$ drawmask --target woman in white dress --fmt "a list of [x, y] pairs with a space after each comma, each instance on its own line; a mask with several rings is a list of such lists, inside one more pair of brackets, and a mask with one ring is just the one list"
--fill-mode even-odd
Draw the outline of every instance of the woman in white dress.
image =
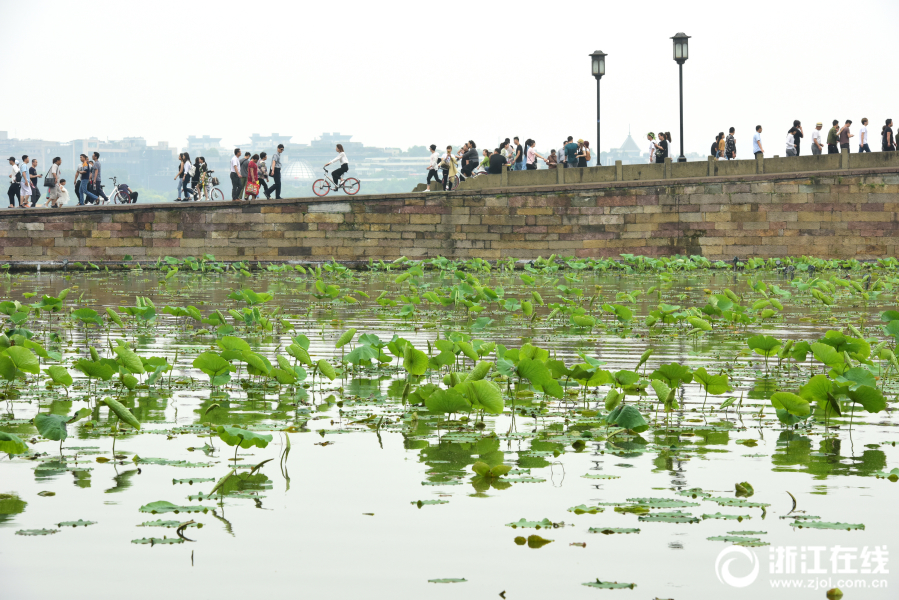
[[649, 163], [651, 164], [655, 162], [654, 158], [656, 149], [654, 141], [655, 137], [654, 132], [649, 132], [647, 135], [647, 140], [649, 140]]

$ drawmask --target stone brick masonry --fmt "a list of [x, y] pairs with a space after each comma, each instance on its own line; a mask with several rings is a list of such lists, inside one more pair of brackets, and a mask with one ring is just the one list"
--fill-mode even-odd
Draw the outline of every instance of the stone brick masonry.
[[669, 180], [563, 184], [525, 187], [461, 190], [451, 194], [425, 193], [317, 199], [262, 200], [249, 203], [183, 203], [51, 209], [13, 209], [0, 212], [0, 260], [7, 262], [60, 261], [120, 261], [126, 254], [141, 262], [159, 257], [212, 254], [219, 260], [297, 261], [426, 258], [435, 256], [528, 259], [552, 254], [590, 256], [701, 254], [713, 260], [794, 255], [866, 259], [899, 255], [899, 167]]

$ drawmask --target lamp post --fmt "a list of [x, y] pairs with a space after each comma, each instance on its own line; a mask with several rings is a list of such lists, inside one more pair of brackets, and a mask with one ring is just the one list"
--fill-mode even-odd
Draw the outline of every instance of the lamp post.
[[591, 71], [596, 80], [597, 90], [597, 133], [595, 150], [597, 154], [597, 166], [601, 165], [601, 157], [600, 134], [601, 130], [600, 123], [600, 79], [605, 73], [605, 58], [607, 55], [600, 50], [598, 50], [591, 54]]
[[688, 39], [692, 37], [680, 32], [671, 38], [673, 41], [673, 55], [674, 59], [679, 65], [680, 93], [680, 155], [677, 162], [687, 162], [684, 153], [683, 113], [683, 64], [688, 58]]

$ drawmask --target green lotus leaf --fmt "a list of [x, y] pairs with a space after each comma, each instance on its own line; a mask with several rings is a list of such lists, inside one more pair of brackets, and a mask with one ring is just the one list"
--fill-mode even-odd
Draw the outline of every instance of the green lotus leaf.
[[17, 346], [11, 346], [4, 351], [7, 356], [11, 359], [17, 369], [24, 372], [35, 374], [40, 373], [40, 365], [37, 356], [29, 350], [23, 347]]
[[453, 414], [471, 411], [472, 405], [467, 399], [454, 389], [445, 390], [439, 389], [434, 391], [424, 399], [425, 405], [430, 412], [441, 414]]
[[351, 328], [345, 332], [340, 336], [335, 344], [335, 348], [341, 348], [347, 344], [352, 340], [355, 335], [357, 330], [355, 328]]
[[264, 434], [260, 434], [235, 427], [220, 425], [215, 429], [219, 436], [227, 445], [232, 446], [238, 445], [242, 448], [247, 449], [255, 446], [261, 448], [265, 448], [273, 439], [273, 435]]
[[719, 375], [712, 375], [708, 373], [704, 367], [699, 367], [694, 373], [694, 377], [698, 384], [710, 394], [715, 395], [721, 395], [731, 390], [727, 375], [723, 374]]
[[204, 352], [195, 358], [191, 365], [200, 370], [211, 378], [229, 373], [233, 368], [231, 364], [221, 356], [213, 352]]
[[224, 336], [217, 341], [217, 345], [224, 351], [235, 351], [241, 353], [251, 351], [250, 345], [244, 340], [240, 338], [232, 336]]
[[67, 437], [67, 429], [66, 425], [68, 418], [64, 416], [42, 413], [38, 413], [34, 418], [34, 424], [40, 434], [47, 439], [57, 441], [64, 441]]
[[466, 381], [455, 387], [458, 391], [468, 398], [471, 403], [473, 408], [484, 411], [491, 414], [501, 414], [504, 407], [504, 402], [502, 392], [494, 382], [486, 380], [472, 381]]
[[139, 356], [131, 349], [123, 346], [119, 346], [113, 349], [113, 350], [128, 370], [134, 374], [141, 374], [145, 373], [145, 370]]
[[865, 524], [854, 524], [835, 522], [827, 522], [812, 520], [803, 520], [801, 521], [796, 521], [794, 524], [800, 528], [824, 529], [837, 530], [865, 530]]
[[406, 345], [403, 354], [403, 368], [410, 374], [416, 376], [421, 376], [428, 370], [428, 358], [425, 353], [416, 349], [410, 345]]
[[606, 535], [617, 534], [623, 534], [640, 533], [641, 530], [638, 528], [621, 528], [599, 527], [591, 527], [588, 529], [588, 533], [597, 533]]
[[606, 421], [611, 424], [639, 433], [648, 429], [648, 425], [640, 412], [634, 406], [628, 405], [620, 405], [608, 415]]
[[65, 367], [54, 365], [44, 370], [55, 384], [62, 385], [67, 387], [72, 385], [73, 380], [70, 374]]
[[320, 373], [332, 381], [337, 377], [336, 371], [332, 365], [324, 359], [320, 359], [316, 364]]
[[798, 417], [804, 417], [809, 415], [811, 411], [809, 403], [806, 399], [789, 392], [776, 392], [771, 397], [771, 403], [775, 408], [787, 410], [791, 414]]
[[110, 410], [112, 412], [120, 419], [136, 430], [140, 430], [140, 423], [138, 420], [126, 407], [116, 400], [112, 398], [105, 398], [103, 401]]
[[621, 583], [617, 582], [601, 581], [597, 578], [595, 582], [582, 583], [584, 586], [602, 589], [632, 589], [636, 587], [636, 584], [632, 583]]
[[0, 451], [12, 455], [21, 454], [27, 452], [28, 448], [26, 444], [18, 436], [14, 434], [0, 431]]

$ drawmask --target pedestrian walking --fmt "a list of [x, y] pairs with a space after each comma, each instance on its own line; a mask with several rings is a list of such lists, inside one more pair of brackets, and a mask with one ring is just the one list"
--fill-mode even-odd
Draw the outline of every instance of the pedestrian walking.
[[49, 183], [47, 193], [47, 203], [51, 204], [54, 208], [58, 205], [57, 201], [60, 193], [60, 179], [61, 157], [54, 157], [52, 161], [51, 166], [45, 178], [49, 180]]
[[822, 155], [823, 145], [821, 135], [821, 130], [823, 126], [822, 122], [817, 122], [812, 134], [812, 155]]
[[736, 146], [735, 135], [735, 128], [730, 126], [728, 136], [726, 137], [725, 148], [725, 152], [727, 160], [735, 160], [737, 152]]
[[190, 187], [192, 176], [195, 169], [191, 162], [189, 153], [185, 152], [183, 155], [183, 161], [181, 171], [182, 174], [181, 179], [183, 190], [183, 201], [187, 202], [191, 200], [194, 192]]
[[259, 177], [258, 165], [256, 161], [260, 158], [258, 154], [254, 154], [247, 162], [247, 183], [245, 189], [245, 200], [249, 201], [258, 197], [259, 189], [258, 181]]
[[656, 147], [655, 140], [655, 135], [652, 131], [647, 134], [647, 139], [649, 142], [649, 163], [651, 164], [655, 162], [654, 158], [655, 158]]
[[101, 165], [99, 152], [95, 151], [92, 155], [93, 161], [91, 175], [91, 181], [93, 185], [94, 193], [99, 197], [103, 197], [104, 203], [109, 201], [109, 199], [105, 194], [102, 189]]
[[267, 157], [267, 153], [263, 152], [259, 152], [259, 160], [257, 161], [258, 175], [257, 183], [264, 192], [266, 199], [271, 199], [271, 192], [273, 188], [270, 188], [267, 183], [269, 175], [268, 174], [266, 162]]
[[866, 152], [870, 153], [868, 130], [867, 128], [868, 122], [868, 118], [864, 118], [861, 120], [862, 126], [859, 131], [859, 153]]
[[21, 164], [20, 165], [20, 208], [30, 208], [31, 192], [31, 183], [28, 170], [29, 159], [28, 155], [23, 155]]
[[794, 143], [795, 155], [798, 156], [800, 155], [800, 140], [804, 137], [804, 133], [801, 126], [801, 122], [798, 120], [793, 120], [793, 128], [795, 128], [794, 137]]
[[31, 197], [31, 206], [35, 208], [41, 197], [40, 189], [38, 183], [39, 174], [37, 170], [38, 164], [38, 158], [33, 158], [29, 170], [29, 175], [31, 182], [31, 188], [32, 192]]
[[240, 149], [236, 148], [230, 161], [230, 169], [229, 174], [232, 185], [232, 201], [238, 201], [242, 190], [240, 179]]
[[438, 164], [440, 157], [436, 150], [436, 145], [432, 144], [429, 148], [431, 152], [430, 157], [429, 164], [427, 168], [428, 172], [426, 180], [426, 187], [425, 192], [430, 192], [430, 183], [432, 178], [439, 184], [444, 185], [438, 173]]
[[786, 139], [786, 156], [797, 156], [795, 137], [795, 134], [797, 130], [795, 126], [789, 129]]
[[276, 199], [281, 199], [281, 183], [282, 155], [284, 148], [284, 144], [279, 144], [272, 158], [272, 165], [270, 173], [273, 179], [273, 184], [272, 189]]
[[246, 151], [240, 160], [239, 165], [241, 193], [240, 198], [245, 200], [245, 191], [248, 178], [249, 163], [251, 158], [250, 152]]
[[99, 197], [92, 193], [88, 188], [90, 172], [90, 167], [87, 155], [80, 154], [81, 163], [76, 172], [76, 193], [79, 200], [78, 205], [82, 206], [89, 203], [96, 203]]
[[850, 133], [851, 120], [846, 120], [844, 127], [840, 129], [839, 136], [840, 148], [848, 150], [850, 145], [849, 139], [855, 135]]
[[14, 208], [18, 205], [20, 188], [21, 173], [14, 157], [9, 157], [9, 167], [8, 175], [10, 183], [8, 190], [9, 208]]
[[893, 123], [892, 119], [886, 119], [885, 124], [882, 129], [882, 151], [896, 151], [895, 139], [893, 135], [892, 125]]
[[764, 155], [763, 144], [762, 146], [761, 135], [763, 129], [761, 125], [757, 125], [756, 129], [756, 133], [754, 134], [752, 143], [754, 156]]
[[175, 201], [180, 203], [182, 200], [182, 187], [183, 189], [182, 181], [183, 175], [184, 153], [179, 153], [178, 159], [179, 163], [178, 171], [174, 180], [176, 180], [177, 197]]
[[827, 137], [827, 142], [828, 154], [835, 154], [839, 153], [837, 146], [839, 142], [839, 135], [840, 131], [839, 127], [838, 120], [834, 119], [832, 123], [832, 127], [829, 131]]

